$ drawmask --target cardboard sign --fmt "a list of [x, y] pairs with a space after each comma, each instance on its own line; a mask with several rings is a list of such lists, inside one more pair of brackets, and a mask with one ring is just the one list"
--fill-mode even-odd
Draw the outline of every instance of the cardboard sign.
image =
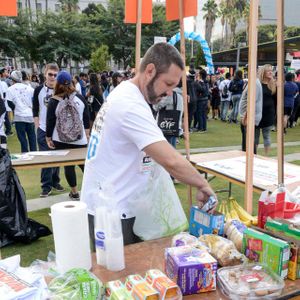
[[[125, 18], [124, 23], [137, 23], [137, 16], [138, 0], [125, 0]], [[152, 22], [152, 0], [141, 0], [142, 8], [142, 17], [141, 22], [144, 24], [151, 24]]]
[[0, 16], [17, 16], [17, 0], [1, 0], [0, 3]]
[[[171, 21], [179, 19], [179, 0], [166, 0], [166, 17], [167, 21]], [[197, 0], [183, 0], [183, 17], [197, 16], [198, 12], [197, 11]]]

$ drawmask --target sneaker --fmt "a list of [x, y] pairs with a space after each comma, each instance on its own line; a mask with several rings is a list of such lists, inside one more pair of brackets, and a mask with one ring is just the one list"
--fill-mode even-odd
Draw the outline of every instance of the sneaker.
[[40, 193], [40, 197], [43, 198], [45, 198], [49, 196], [50, 195], [52, 191], [51, 190], [47, 191], [48, 190], [44, 190]]
[[73, 200], [79, 200], [80, 198], [80, 196], [78, 192], [74, 194], [71, 192], [69, 194], [69, 198]]
[[58, 184], [54, 186], [53, 185], [53, 189], [54, 189], [59, 192], [64, 192], [65, 191], [64, 187], [59, 184]]

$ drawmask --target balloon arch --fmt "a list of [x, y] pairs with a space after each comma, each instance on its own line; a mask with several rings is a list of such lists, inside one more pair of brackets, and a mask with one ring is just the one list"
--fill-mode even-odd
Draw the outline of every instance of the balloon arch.
[[[211, 54], [210, 49], [206, 41], [201, 35], [194, 32], [184, 32], [184, 35], [186, 39], [191, 39], [195, 41], [199, 42], [202, 48], [209, 72], [210, 74], [214, 73], [214, 67]], [[173, 36], [169, 41], [168, 43], [172, 45], [175, 45], [180, 39], [180, 34], [179, 32]]]

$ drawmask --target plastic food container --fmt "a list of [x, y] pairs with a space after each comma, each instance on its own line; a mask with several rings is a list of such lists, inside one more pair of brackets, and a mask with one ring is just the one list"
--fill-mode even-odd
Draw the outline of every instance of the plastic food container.
[[281, 293], [284, 286], [284, 280], [271, 270], [261, 264], [255, 263], [256, 264], [251, 264], [235, 266], [231, 267], [223, 267], [217, 271], [218, 280], [217, 281], [219, 286], [221, 290], [225, 295], [231, 299], [242, 300], [267, 299], [276, 299]]

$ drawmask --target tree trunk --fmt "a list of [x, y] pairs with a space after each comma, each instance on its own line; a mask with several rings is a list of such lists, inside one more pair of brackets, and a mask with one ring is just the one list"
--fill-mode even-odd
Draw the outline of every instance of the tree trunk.
[[32, 13], [31, 4], [31, 0], [27, 0], [28, 2], [28, 6], [29, 16], [30, 22], [30, 26], [32, 26]]
[[45, 11], [47, 15], [48, 12], [48, 0], [45, 0]]

